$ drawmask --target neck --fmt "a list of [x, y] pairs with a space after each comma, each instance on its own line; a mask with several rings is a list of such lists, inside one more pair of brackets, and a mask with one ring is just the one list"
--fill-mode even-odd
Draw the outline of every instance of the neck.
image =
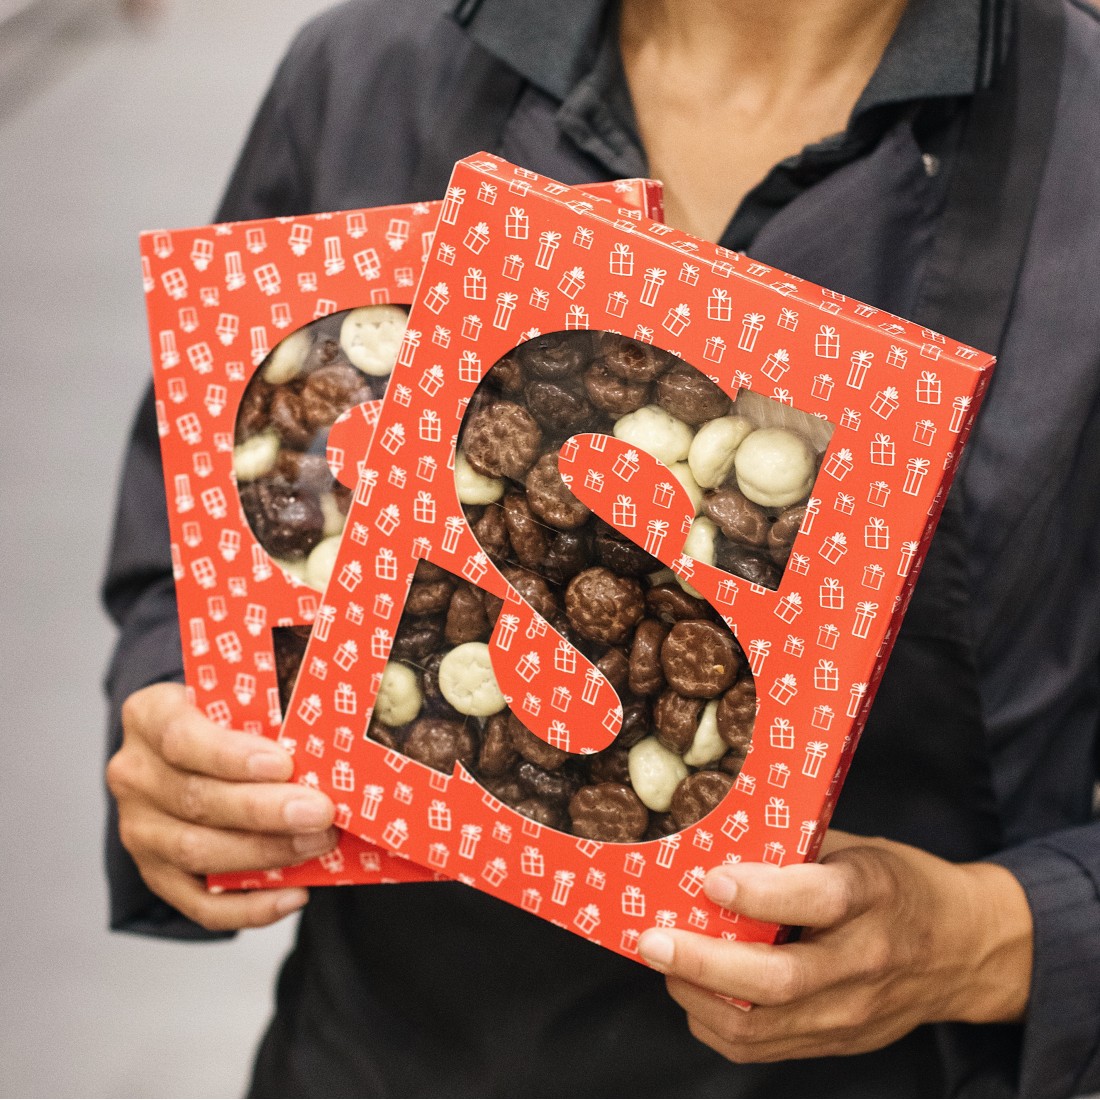
[[688, 62], [701, 80], [719, 90], [736, 82], [741, 89], [753, 84], [770, 88], [814, 88], [824, 81], [835, 80], [839, 69], [870, 76], [895, 29], [908, 0], [622, 0], [621, 35], [624, 55], [645, 45], [658, 49], [669, 63]]

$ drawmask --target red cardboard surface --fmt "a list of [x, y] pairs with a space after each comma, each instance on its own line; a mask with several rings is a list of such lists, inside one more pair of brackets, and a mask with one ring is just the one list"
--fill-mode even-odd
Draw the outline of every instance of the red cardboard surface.
[[[656, 223], [609, 217], [574, 190], [484, 154], [457, 164], [390, 388], [387, 393], [282, 734], [303, 780], [331, 794], [347, 830], [630, 956], [647, 925], [681, 926], [731, 938], [772, 941], [780, 930], [722, 911], [700, 893], [704, 869], [724, 860], [799, 861], [815, 857], [993, 359], [932, 332]], [[659, 345], [710, 375], [731, 397], [743, 388], [825, 418], [835, 425], [792, 556], [777, 592], [757, 586], [680, 554], [691, 509], [661, 465], [610, 437], [575, 437], [563, 446], [560, 462], [585, 504], [685, 577], [720, 612], [750, 658], [760, 702], [751, 753], [727, 798], [698, 824], [656, 842], [600, 843], [550, 830], [505, 807], [460, 767], [443, 775], [363, 737], [417, 559], [424, 558], [506, 601], [488, 646], [498, 682], [522, 721], [546, 741], [577, 751], [598, 748], [613, 736], [622, 710], [609, 683], [514, 591], [477, 543], [461, 510], [452, 472], [462, 414], [480, 379], [498, 359], [537, 333], [604, 328]]]
[[[161, 439], [187, 687], [196, 705], [219, 724], [277, 738], [281, 720], [271, 628], [313, 622], [320, 595], [281, 569], [257, 541], [242, 513], [233, 472], [234, 432], [240, 400], [254, 372], [278, 341], [315, 319], [361, 305], [409, 303], [431, 245], [441, 202], [143, 233], [141, 260], [153, 357], [157, 420]], [[252, 874], [213, 876], [211, 886], [219, 889], [425, 880], [434, 874], [345, 834], [335, 851], [292, 868]], [[377, 402], [356, 409], [330, 437], [329, 458], [335, 473], [353, 485], [377, 415]], [[661, 185], [649, 180], [627, 180], [588, 186], [616, 216], [633, 219], [661, 217]], [[485, 179], [480, 199], [496, 198], [497, 181]]]

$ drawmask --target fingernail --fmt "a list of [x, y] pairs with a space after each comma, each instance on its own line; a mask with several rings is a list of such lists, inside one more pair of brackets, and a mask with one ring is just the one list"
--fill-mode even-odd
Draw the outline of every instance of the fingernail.
[[322, 854], [332, 849], [336, 843], [337, 837], [335, 830], [328, 830], [322, 833], [298, 834], [292, 838], [293, 847], [300, 856], [312, 856]]
[[674, 940], [667, 934], [658, 930], [649, 930], [639, 938], [638, 949], [643, 958], [654, 967], [661, 970], [667, 969], [671, 964], [674, 956]]
[[283, 813], [284, 819], [291, 828], [302, 830], [317, 830], [327, 826], [331, 818], [331, 810], [326, 800], [319, 796], [317, 797], [296, 797], [285, 805]]
[[286, 775], [287, 763], [287, 756], [276, 753], [263, 751], [253, 754], [248, 758], [247, 765], [248, 773], [253, 779], [262, 780], [280, 780]]
[[734, 877], [719, 870], [708, 875], [705, 881], [705, 891], [710, 900], [724, 908], [731, 908], [736, 900], [737, 890], [737, 883]]
[[291, 890], [281, 895], [275, 902], [275, 909], [279, 916], [287, 915], [302, 908], [308, 900], [308, 893], [304, 890]]

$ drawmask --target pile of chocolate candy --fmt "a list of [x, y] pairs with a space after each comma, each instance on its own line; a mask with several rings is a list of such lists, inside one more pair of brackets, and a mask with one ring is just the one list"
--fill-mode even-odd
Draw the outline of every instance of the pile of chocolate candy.
[[285, 571], [318, 591], [323, 591], [331, 571], [352, 493], [334, 479], [325, 457], [329, 429], [339, 416], [356, 405], [383, 396], [406, 327], [407, 313], [402, 307], [383, 305], [359, 308], [325, 317], [289, 335], [267, 356], [247, 386], [237, 413], [233, 467], [245, 517], [258, 542]]
[[503, 602], [429, 562], [419, 562], [386, 668], [368, 736], [447, 774], [459, 761], [499, 800], [550, 827], [604, 842], [634, 842], [674, 833], [698, 821], [723, 801], [749, 751], [756, 711], [755, 684], [742, 649], [716, 611], [658, 561], [595, 515], [568, 488], [558, 472], [557, 453], [564, 442], [579, 431], [613, 434], [665, 463], [690, 496], [697, 513], [684, 551], [754, 583], [777, 588], [832, 429], [822, 421], [744, 390], [735, 402], [709, 378], [668, 352], [607, 332], [564, 332], [534, 338], [495, 364], [478, 387], [463, 421], [455, 467], [458, 496], [477, 541], [521, 596], [604, 673], [624, 704], [623, 726], [611, 748], [592, 755], [572, 755], [541, 740], [509, 711], [494, 677], [487, 644]]

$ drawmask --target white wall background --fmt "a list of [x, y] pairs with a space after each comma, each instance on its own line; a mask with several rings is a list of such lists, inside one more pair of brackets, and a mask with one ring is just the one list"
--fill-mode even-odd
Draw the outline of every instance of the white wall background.
[[289, 924], [217, 945], [163, 943], [107, 933], [101, 852], [104, 705], [99, 687], [113, 634], [96, 601], [123, 441], [149, 369], [137, 248], [140, 229], [208, 222], [259, 98], [292, 32], [327, 0], [162, 0], [160, 16], [139, 26], [125, 22], [109, 0], [2, 0], [0, 19], [0, 480], [0, 684], [4, 755], [0, 787], [0, 1092], [4, 1096], [230, 1096], [244, 1089], [252, 1050], [271, 1003], [274, 971], [293, 931]]

